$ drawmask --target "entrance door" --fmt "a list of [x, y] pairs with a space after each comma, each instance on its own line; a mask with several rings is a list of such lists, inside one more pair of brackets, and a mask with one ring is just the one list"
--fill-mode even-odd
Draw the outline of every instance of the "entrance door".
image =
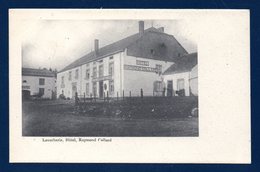
[[173, 94], [173, 81], [172, 80], [168, 80], [167, 83], [167, 96], [172, 96]]
[[22, 90], [22, 98], [25, 100], [29, 100], [30, 98], [30, 90]]
[[72, 98], [75, 98], [75, 94], [77, 91], [77, 87], [76, 83], [72, 83]]
[[103, 93], [104, 95], [103, 91], [104, 93], [103, 85], [103, 81], [99, 81], [99, 97], [102, 98], [103, 98]]

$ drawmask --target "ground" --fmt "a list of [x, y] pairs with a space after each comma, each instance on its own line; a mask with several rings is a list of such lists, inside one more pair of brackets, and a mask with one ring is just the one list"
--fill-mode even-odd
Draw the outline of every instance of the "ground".
[[[64, 101], [60, 100], [56, 101], [48, 101], [35, 101], [23, 102], [23, 136], [112, 136], [179, 136], [198, 136], [198, 117], [192, 117], [189, 115], [174, 115], [170, 117], [166, 115], [160, 116], [154, 112], [158, 111], [159, 114], [161, 104], [157, 106], [151, 104], [143, 105], [142, 108], [146, 110], [147, 114], [143, 111], [141, 111], [142, 115], [138, 114], [138, 118], [130, 114], [132, 106], [128, 105], [125, 107], [120, 109], [119, 104], [113, 105], [109, 104], [109, 109], [101, 103], [90, 106], [83, 111], [79, 111], [71, 101]], [[168, 107], [163, 107], [164, 109]]]

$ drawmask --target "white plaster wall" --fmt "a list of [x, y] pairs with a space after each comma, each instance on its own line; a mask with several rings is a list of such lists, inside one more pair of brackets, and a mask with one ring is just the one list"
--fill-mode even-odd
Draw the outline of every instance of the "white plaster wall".
[[[22, 76], [22, 81], [25, 80], [28, 82], [24, 83], [22, 82], [23, 87], [24, 86], [30, 86], [30, 89], [26, 89], [26, 90], [30, 90], [30, 95], [35, 95], [39, 93], [39, 88], [44, 88], [44, 96], [43, 94], [42, 98], [52, 98], [52, 91], [55, 91], [55, 83], [56, 79], [53, 77], [49, 77], [31, 76]], [[43, 85], [39, 85], [39, 80], [40, 78], [44, 78], [45, 80], [45, 84]]]
[[191, 91], [193, 94], [194, 95], [198, 96], [198, 65], [197, 65], [191, 70], [190, 75], [190, 83]]
[[[122, 91], [120, 91], [122, 83], [121, 82], [122, 75], [120, 71], [120, 59], [122, 55], [122, 52], [107, 56], [106, 57], [102, 58], [103, 62], [99, 62], [101, 59], [87, 63], [78, 67], [57, 74], [57, 96], [59, 96], [62, 92], [63, 89], [64, 91], [64, 95], [71, 98], [75, 95], [72, 95], [72, 84], [73, 82], [77, 82], [77, 90], [79, 95], [83, 96], [86, 91], [86, 83], [89, 83], [89, 95], [85, 95], [89, 98], [91, 93], [93, 97], [94, 96], [93, 91], [93, 81], [92, 83], [93, 75], [93, 67], [96, 66], [97, 68], [97, 74], [98, 78], [99, 71], [99, 67], [102, 63], [103, 64], [104, 76], [108, 76], [109, 74], [109, 64], [110, 62], [114, 62], [114, 76], [111, 77], [114, 81], [114, 95], [108, 95], [111, 96], [116, 97], [116, 93], [119, 92], [119, 97], [121, 92]], [[86, 72], [87, 68], [90, 69], [90, 78], [86, 80]], [[64, 80], [65, 86], [64, 88], [61, 88], [61, 80], [62, 76], [64, 76]], [[109, 82], [110, 81], [106, 80], [102, 83], [107, 85], [107, 90], [105, 92], [109, 91]], [[79, 75], [78, 79], [75, 79], [75, 72], [77, 68], [79, 71]], [[72, 79], [71, 81], [67, 80], [69, 79], [69, 71], [72, 71]], [[97, 97], [99, 97], [99, 82], [97, 82]], [[110, 59], [111, 56], [113, 56], [113, 59]], [[121, 65], [122, 67], [122, 62]]]
[[114, 90], [115, 88], [114, 97], [116, 97], [117, 96], [117, 92], [118, 92], [118, 96], [121, 97], [122, 96], [123, 84], [123, 65], [125, 52], [121, 52], [117, 54], [114, 57], [114, 73], [115, 71], [114, 78]]
[[[96, 66], [97, 68], [97, 73], [99, 73], [99, 65], [103, 63], [104, 72], [104, 76], [108, 76], [109, 72], [109, 63], [114, 61], [114, 76], [112, 77], [114, 81], [114, 94], [108, 96], [116, 97], [118, 91], [118, 96], [121, 97], [124, 91], [125, 96], [129, 96], [129, 91], [131, 91], [132, 96], [140, 96], [140, 89], [143, 89], [144, 96], [153, 96], [153, 82], [155, 81], [162, 80], [162, 75], [157, 74], [154, 72], [135, 71], [129, 70], [124, 70], [124, 64], [133, 65], [139, 66], [136, 64], [136, 60], [149, 61], [149, 67], [155, 68], [156, 64], [162, 65], [162, 72], [163, 72], [174, 63], [170, 62], [163, 61], [144, 58], [135, 57], [126, 55], [126, 51], [123, 52], [120, 52], [115, 54], [104, 57], [102, 63], [99, 62], [101, 59], [95, 61], [96, 63], [95, 65], [93, 61], [88, 63], [88, 66], [85, 64], [81, 66], [64, 72], [58, 73], [57, 80], [57, 86], [58, 92], [57, 96], [59, 96], [64, 89], [64, 96], [72, 98], [72, 83], [77, 81], [78, 94], [83, 95], [86, 91], [86, 83], [89, 83], [90, 92], [93, 96], [93, 84], [92, 80], [93, 72], [93, 67]], [[88, 68], [90, 69], [90, 78], [88, 81], [86, 78], [86, 69]], [[61, 88], [61, 76], [65, 76], [64, 78], [65, 88]], [[79, 69], [79, 80], [74, 78], [76, 69]], [[72, 71], [72, 79], [70, 82], [68, 79], [69, 75], [69, 71]], [[106, 79], [103, 84], [106, 84], [108, 89], [105, 91], [109, 91], [109, 83]], [[97, 82], [97, 89], [99, 89], [99, 82]], [[99, 97], [99, 91], [97, 91], [97, 97]], [[109, 59], [112, 55], [114, 59]]]
[[[143, 91], [143, 95], [146, 96], [152, 96], [153, 94], [153, 85], [154, 81], [161, 81], [162, 79], [162, 75], [160, 75], [154, 72], [137, 71], [131, 70], [124, 70], [124, 87], [125, 95], [128, 96], [130, 91], [132, 96], [140, 96], [140, 90], [142, 87]], [[136, 60], [147, 61], [149, 62], [149, 66], [143, 66], [146, 67], [150, 67], [155, 68], [157, 64], [162, 65], [162, 72], [163, 72], [173, 64], [173, 62], [169, 62], [151, 59], [137, 57], [129, 56], [126, 55], [124, 58], [124, 64], [130, 65], [141, 66], [136, 64]]]
[[[72, 83], [74, 83], [75, 82], [77, 86], [77, 90], [79, 94], [81, 94], [80, 92], [81, 84], [80, 86], [81, 80], [80, 82], [82, 76], [81, 75], [81, 67], [77, 67], [57, 74], [57, 96], [58, 98], [61, 93], [62, 95], [62, 89], [64, 92], [65, 97], [69, 97], [71, 98], [75, 95], [72, 95]], [[79, 71], [79, 75], [77, 80], [75, 77], [75, 72], [77, 68]], [[61, 87], [62, 77], [63, 75], [64, 77], [64, 81], [65, 87], [63, 88]], [[69, 74], [70, 70], [72, 73], [71, 78], [71, 80], [69, 80]]]

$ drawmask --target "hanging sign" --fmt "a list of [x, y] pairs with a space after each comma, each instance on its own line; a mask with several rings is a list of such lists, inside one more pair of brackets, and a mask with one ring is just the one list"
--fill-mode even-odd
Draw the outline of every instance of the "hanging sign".
[[158, 72], [158, 69], [157, 68], [147, 67], [140, 66], [130, 65], [124, 65], [124, 70], [132, 70], [136, 71], [151, 72], [156, 72], [154, 73]]

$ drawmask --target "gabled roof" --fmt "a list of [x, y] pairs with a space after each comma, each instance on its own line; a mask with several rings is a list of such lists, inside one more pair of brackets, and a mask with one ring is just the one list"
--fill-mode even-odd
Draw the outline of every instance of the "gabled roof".
[[191, 71], [193, 67], [197, 65], [197, 53], [190, 53], [192, 54], [188, 54], [181, 57], [176, 60], [174, 64], [169, 67], [163, 74], [163, 75], [167, 75], [171, 74], [184, 72]]
[[47, 70], [48, 69], [40, 69], [26, 68], [22, 68], [22, 76], [35, 76], [50, 77], [55, 77], [55, 72]]
[[[77, 60], [70, 64], [60, 71], [58, 72], [62, 72], [76, 67], [87, 63], [96, 59], [97, 59], [101, 58], [105, 56], [111, 55], [118, 52], [123, 51], [129, 46], [141, 38], [139, 33], [137, 33], [135, 34], [118, 41], [103, 47], [98, 50], [98, 55], [96, 56], [94, 52], [95, 51], [93, 51]], [[152, 27], [145, 30], [143, 35], [144, 35], [149, 32], [160, 33], [162, 32], [159, 27], [158, 29]]]

